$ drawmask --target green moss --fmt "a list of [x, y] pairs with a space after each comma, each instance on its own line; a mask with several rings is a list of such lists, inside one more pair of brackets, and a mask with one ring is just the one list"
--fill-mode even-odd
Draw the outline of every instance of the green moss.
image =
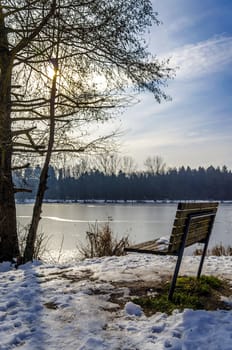
[[201, 276], [200, 281], [201, 282], [208, 284], [211, 288], [218, 289], [223, 286], [223, 281], [216, 277], [212, 276], [203, 276], [205, 275]]
[[175, 290], [172, 301], [168, 301], [168, 294], [169, 286], [165, 286], [160, 294], [155, 297], [145, 296], [138, 298], [133, 299], [133, 302], [137, 303], [149, 313], [149, 309], [152, 313], [159, 312], [164, 312], [168, 314], [172, 313], [173, 310], [176, 309], [182, 310], [186, 308], [197, 309], [211, 309], [211, 304], [217, 305], [220, 299], [218, 295], [218, 291], [223, 287], [223, 281], [215, 277], [209, 276], [202, 276], [199, 280], [195, 278], [191, 277], [180, 277], [178, 278]]

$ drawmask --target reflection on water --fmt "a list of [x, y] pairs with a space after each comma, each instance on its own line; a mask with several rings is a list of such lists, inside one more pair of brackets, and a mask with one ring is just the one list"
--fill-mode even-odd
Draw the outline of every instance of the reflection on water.
[[[109, 221], [114, 233], [119, 238], [128, 234], [131, 242], [135, 243], [153, 239], [163, 236], [169, 237], [170, 235], [177, 206], [176, 204], [100, 204], [93, 205], [83, 204], [44, 204], [43, 209], [42, 218], [39, 230], [44, 232], [51, 237], [49, 246], [53, 249], [60, 249], [61, 242], [64, 236], [63, 249], [75, 249], [76, 245], [84, 240], [85, 236], [85, 232], [89, 229], [89, 225], [98, 222], [100, 225]], [[220, 243], [225, 245], [229, 244], [232, 245], [232, 204], [220, 204], [210, 242], [210, 246]], [[21, 204], [17, 206], [18, 222], [22, 225], [29, 223], [32, 211], [32, 205], [25, 204]]]

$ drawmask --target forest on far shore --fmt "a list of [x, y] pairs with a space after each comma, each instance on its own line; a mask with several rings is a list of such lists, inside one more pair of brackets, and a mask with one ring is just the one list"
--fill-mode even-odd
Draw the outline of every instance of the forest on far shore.
[[[138, 171], [135, 164], [132, 159], [126, 157], [119, 159], [113, 155], [109, 157], [101, 159], [98, 163], [91, 167], [84, 162], [71, 166], [59, 168], [51, 166], [49, 170], [48, 187], [46, 194], [45, 199], [58, 200], [126, 200], [177, 200], [181, 199], [186, 200], [232, 200], [232, 172], [226, 166], [220, 167], [216, 167], [210, 166], [206, 168], [202, 167], [195, 169], [189, 167], [167, 168], [161, 157], [148, 157], [144, 164], [146, 170]], [[14, 173], [14, 181], [16, 185], [31, 190], [31, 193], [27, 192], [20, 192], [16, 194], [16, 200], [23, 201], [36, 198], [35, 196], [41, 170], [39, 166], [27, 168], [23, 170], [19, 170]]]

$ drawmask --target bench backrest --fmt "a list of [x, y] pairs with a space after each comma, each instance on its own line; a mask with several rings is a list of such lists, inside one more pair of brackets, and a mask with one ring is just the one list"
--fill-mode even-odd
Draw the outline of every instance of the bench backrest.
[[181, 248], [189, 246], [196, 243], [204, 243], [210, 236], [217, 210], [219, 204], [215, 202], [205, 203], [201, 203], [179, 203], [178, 206], [170, 239], [168, 249], [169, 253], [178, 255]]

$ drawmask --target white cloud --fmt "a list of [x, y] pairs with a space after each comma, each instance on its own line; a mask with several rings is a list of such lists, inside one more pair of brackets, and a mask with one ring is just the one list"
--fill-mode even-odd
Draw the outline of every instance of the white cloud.
[[177, 78], [186, 79], [195, 79], [203, 76], [207, 74], [219, 72], [225, 69], [225, 65], [231, 64], [232, 58], [232, 37], [221, 36], [208, 39], [208, 40], [199, 42], [195, 44], [186, 45], [182, 47], [177, 49], [169, 55], [167, 55], [171, 57], [171, 66], [179, 66], [179, 70], [177, 72]]

